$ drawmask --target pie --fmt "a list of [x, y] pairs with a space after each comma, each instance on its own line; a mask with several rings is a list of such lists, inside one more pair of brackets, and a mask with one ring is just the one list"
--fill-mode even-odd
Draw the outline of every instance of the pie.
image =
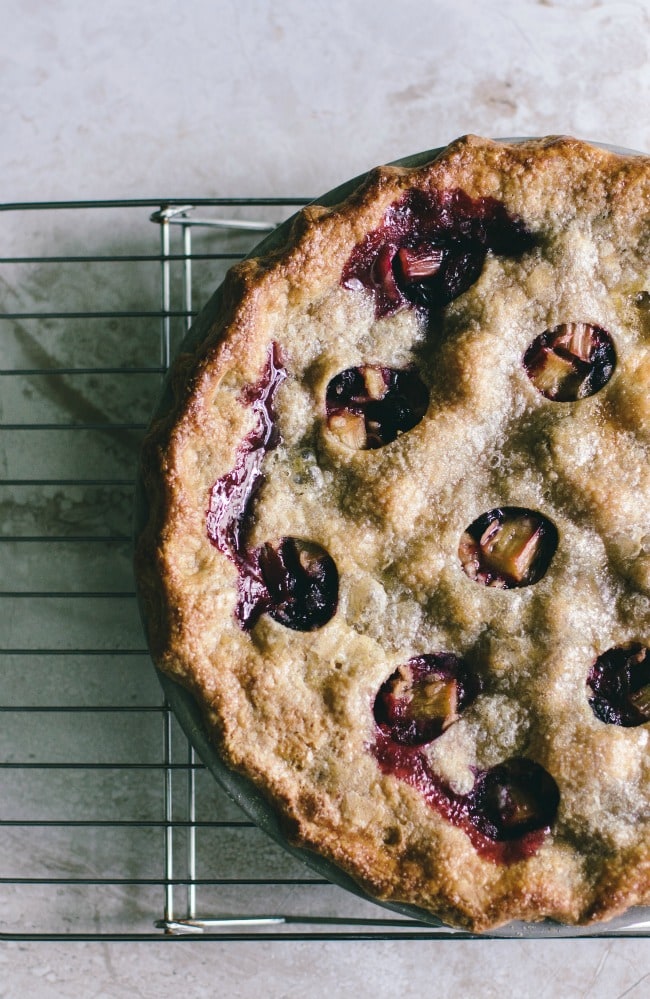
[[306, 207], [269, 250], [234, 267], [173, 369], [167, 402], [152, 424], [141, 461], [149, 514], [137, 546], [136, 567], [149, 642], [157, 666], [192, 691], [222, 760], [255, 783], [281, 817], [289, 841], [315, 851], [344, 871], [375, 899], [411, 905], [453, 926], [484, 932], [514, 919], [589, 924], [650, 900], [650, 161], [563, 137], [504, 143], [469, 136], [456, 141], [422, 165], [375, 169], [341, 203]]

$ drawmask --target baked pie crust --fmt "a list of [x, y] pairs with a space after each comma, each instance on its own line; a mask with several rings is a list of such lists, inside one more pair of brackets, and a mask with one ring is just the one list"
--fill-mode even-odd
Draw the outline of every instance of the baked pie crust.
[[196, 697], [222, 759], [256, 783], [280, 814], [289, 839], [333, 861], [376, 899], [414, 905], [455, 926], [484, 931], [514, 919], [590, 923], [650, 901], [650, 469], [650, 158], [618, 154], [566, 137], [504, 144], [471, 136], [456, 141], [424, 166], [378, 168], [343, 203], [300, 211], [283, 246], [236, 265], [198, 322], [194, 347], [176, 360], [164, 409], [151, 426], [141, 464], [149, 515], [136, 547], [138, 585], [154, 661]]

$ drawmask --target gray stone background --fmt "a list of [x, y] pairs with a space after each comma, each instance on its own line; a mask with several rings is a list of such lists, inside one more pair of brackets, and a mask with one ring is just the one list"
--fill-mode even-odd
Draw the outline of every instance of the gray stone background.
[[[74, 0], [0, 0], [1, 199], [5, 203], [62, 199], [317, 195], [374, 165], [445, 143], [468, 131], [495, 136], [567, 134], [650, 151], [649, 3], [576, 0], [438, 0], [301, 2], [117, 0], [102, 6]], [[253, 997], [444, 995], [495, 997], [643, 997], [650, 988], [650, 946], [645, 940], [580, 940], [365, 942], [0, 943], [0, 997], [213, 996]], [[130, 487], [140, 434], [129, 427], [107, 431], [0, 431], [0, 466], [3, 480], [55, 477], [118, 481], [111, 486], [45, 487], [5, 486], [0, 489], [0, 535], [52, 537], [51, 543], [4, 543], [0, 565], [3, 615], [0, 621], [0, 648], [99, 649], [98, 655], [4, 656], [0, 668], [0, 704], [133, 706], [159, 703], [158, 687], [145, 657], [128, 654], [143, 644], [133, 604], [129, 541], [99, 544], [97, 538], [128, 536], [131, 518]], [[158, 325], [153, 319], [84, 321], [53, 318], [43, 323], [25, 319], [1, 325], [1, 369], [45, 370], [98, 366], [138, 369], [158, 362]], [[0, 876], [160, 875], [160, 830], [113, 830], [110, 835], [52, 827], [0, 829]], [[145, 423], [159, 389], [156, 375], [132, 372], [108, 378], [49, 374], [1, 379], [0, 423]], [[0, 728], [0, 756], [5, 761], [160, 759], [160, 723], [157, 714], [106, 716], [3, 713]], [[80, 267], [5, 265], [0, 269], [1, 313], [154, 309], [158, 306], [158, 273], [147, 264], [89, 264]], [[119, 815], [146, 820], [158, 814], [160, 787], [146, 774], [1, 771], [0, 817], [95, 819]], [[160, 890], [125, 886], [87, 893], [63, 885], [50, 892], [0, 884], [0, 931], [148, 929], [160, 911]], [[157, 236], [145, 212], [3, 212], [1, 256], [155, 253]], [[243, 851], [240, 839], [200, 839], [202, 870], [245, 877], [253, 862], [277, 877], [295, 875], [295, 864], [253, 829]], [[369, 915], [368, 908], [332, 889], [318, 895], [296, 888], [281, 899], [287, 910]], [[278, 905], [278, 896], [249, 898], [240, 888], [211, 900], [225, 911]], [[236, 814], [202, 774], [203, 818]], [[198, 306], [221, 277], [218, 265], [196, 267], [193, 299]], [[114, 597], [82, 600], [30, 597], [32, 592], [109, 591]], [[197, 250], [222, 250], [224, 237], [202, 236]]]

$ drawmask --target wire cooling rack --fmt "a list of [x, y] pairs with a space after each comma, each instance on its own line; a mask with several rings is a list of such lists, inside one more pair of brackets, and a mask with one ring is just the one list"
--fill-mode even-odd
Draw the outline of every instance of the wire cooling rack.
[[0, 939], [281, 939], [435, 937], [447, 934], [391, 914], [323, 881], [266, 838], [217, 787], [184, 738], [162, 696], [149, 659], [137, 613], [131, 570], [132, 495], [139, 445], [173, 352], [191, 323], [195, 304], [205, 301], [229, 265], [305, 200], [194, 199], [3, 205], [0, 268], [0, 567]]

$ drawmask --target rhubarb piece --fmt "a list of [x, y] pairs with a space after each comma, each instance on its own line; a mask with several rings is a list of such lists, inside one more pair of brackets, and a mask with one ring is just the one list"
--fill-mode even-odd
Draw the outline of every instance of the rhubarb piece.
[[338, 437], [341, 442], [351, 449], [356, 450], [363, 450], [368, 448], [368, 435], [366, 427], [366, 421], [363, 415], [344, 410], [337, 412], [333, 412], [328, 421], [328, 425], [331, 431]]
[[426, 412], [429, 399], [429, 391], [413, 369], [394, 369], [377, 365], [366, 365], [344, 370], [329, 382], [326, 392], [327, 427], [347, 446], [358, 450], [377, 449], [389, 443], [418, 424]]
[[258, 562], [262, 579], [267, 591], [268, 597], [264, 608], [272, 618], [288, 628], [299, 631], [311, 631], [321, 627], [331, 619], [336, 611], [338, 599], [338, 573], [334, 561], [323, 547], [313, 542], [285, 536], [276, 543], [267, 542], [259, 549]]
[[459, 556], [463, 570], [472, 579], [486, 586], [504, 589], [524, 587], [538, 582], [547, 571], [558, 544], [558, 533], [553, 523], [539, 512], [517, 507], [495, 508], [482, 515], [469, 526], [462, 536], [459, 545]]
[[471, 671], [463, 660], [450, 652], [418, 656], [399, 666], [380, 688], [374, 703], [375, 720], [391, 739], [402, 745], [415, 746], [431, 742], [459, 718], [461, 712], [475, 699], [481, 688], [480, 678]]
[[614, 346], [610, 336], [603, 328], [580, 322], [562, 324], [544, 332], [531, 343], [524, 354], [523, 363], [529, 378], [537, 390], [547, 399], [560, 402], [575, 401], [595, 394], [609, 381], [615, 368], [616, 358]]
[[473, 788], [468, 797], [469, 820], [489, 839], [500, 841], [518, 839], [528, 833], [538, 830], [549, 830], [556, 817], [560, 796], [556, 782], [542, 766], [527, 758], [513, 757], [479, 774]]
[[378, 305], [384, 315], [398, 310], [403, 300], [402, 294], [396, 283], [393, 267], [393, 259], [395, 251], [392, 247], [386, 245], [381, 247], [370, 268], [369, 276]]
[[533, 237], [521, 220], [509, 214], [502, 203], [491, 197], [473, 199], [460, 189], [427, 192], [411, 189], [387, 209], [382, 224], [356, 245], [343, 270], [341, 282], [347, 288], [364, 288], [374, 296], [376, 318], [393, 314], [402, 308], [415, 305], [426, 310], [442, 308], [465, 291], [479, 278], [488, 252], [510, 256], [519, 255], [533, 245]]
[[425, 243], [413, 248], [403, 247], [397, 251], [394, 265], [402, 286], [412, 285], [433, 277], [438, 273], [445, 256], [445, 251], [441, 248]]
[[647, 647], [636, 641], [627, 645], [611, 648], [596, 659], [588, 673], [587, 684], [590, 692], [589, 703], [595, 716], [603, 722], [624, 727], [635, 727], [650, 721], [650, 658]]
[[375, 401], [385, 398], [389, 388], [390, 380], [390, 373], [378, 366], [372, 365], [366, 365], [362, 370], [365, 387], [368, 398]]

